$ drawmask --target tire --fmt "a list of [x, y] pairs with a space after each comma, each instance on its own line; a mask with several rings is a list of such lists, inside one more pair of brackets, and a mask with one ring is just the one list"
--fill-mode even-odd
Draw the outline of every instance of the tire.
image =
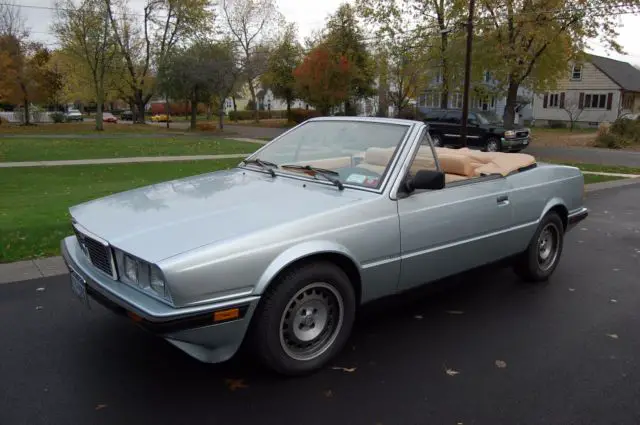
[[540, 223], [526, 251], [522, 253], [516, 261], [514, 268], [515, 273], [524, 281], [533, 283], [547, 281], [554, 271], [558, 264], [562, 253], [564, 238], [564, 229], [562, 221], [558, 214], [554, 212], [549, 212]]
[[294, 376], [312, 373], [320, 369], [342, 349], [351, 332], [355, 316], [356, 300], [353, 287], [348, 277], [340, 268], [329, 262], [315, 262], [304, 264], [287, 271], [269, 286], [262, 299], [254, 316], [250, 339], [254, 352], [267, 367], [280, 374]]
[[442, 136], [441, 136], [437, 134], [432, 134], [431, 137], [433, 144], [434, 147], [444, 147]]
[[494, 137], [490, 137], [492, 138], [487, 139], [485, 146], [485, 151], [490, 152], [499, 152], [502, 150], [500, 141], [496, 138]]

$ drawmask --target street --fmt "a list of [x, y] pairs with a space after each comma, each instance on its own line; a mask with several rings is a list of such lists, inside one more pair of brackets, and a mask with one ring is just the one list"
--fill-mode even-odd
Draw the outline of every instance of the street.
[[408, 424], [558, 424], [640, 424], [640, 290], [640, 184], [587, 194], [590, 216], [567, 235], [562, 260], [548, 285], [534, 286], [520, 283], [509, 268], [489, 267], [458, 276], [425, 289], [371, 305], [362, 310], [348, 346], [331, 366], [310, 377], [286, 379], [267, 373], [244, 354], [225, 364], [211, 365], [199, 363], [157, 337], [148, 334], [95, 304], [87, 311], [71, 294], [67, 276], [0, 285], [0, 425], [168, 424], [368, 424], [401, 425]]

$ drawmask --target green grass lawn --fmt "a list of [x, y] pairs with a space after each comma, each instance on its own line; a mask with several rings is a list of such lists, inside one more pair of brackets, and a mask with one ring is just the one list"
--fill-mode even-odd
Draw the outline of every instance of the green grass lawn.
[[622, 177], [606, 176], [601, 175], [585, 174], [584, 177], [585, 184], [601, 183], [602, 182], [617, 180], [623, 179]]
[[73, 166], [55, 167], [11, 168], [0, 169], [0, 259], [0, 263], [45, 256], [58, 255], [60, 239], [71, 233], [68, 212], [69, 207], [82, 202], [137, 187], [181, 177], [199, 174], [235, 166], [239, 159], [209, 161], [205, 160], [185, 162]]
[[58, 123], [38, 124], [30, 126], [22, 126], [11, 124], [4, 124], [0, 125], [0, 134], [24, 135], [33, 134], [117, 134], [125, 133], [142, 134], [172, 133], [179, 132], [183, 133], [188, 130], [182, 129], [175, 129], [150, 125], [146, 125], [138, 124], [134, 125], [128, 124], [122, 124], [104, 123], [104, 132], [96, 132], [94, 122], [82, 122], [80, 123]]
[[27, 137], [13, 138], [0, 138], [0, 162], [48, 160], [86, 159], [128, 157], [220, 154], [251, 153], [262, 145], [259, 144], [207, 137], [190, 136], [144, 137], [140, 136], [132, 137], [123, 136], [108, 138], [104, 137], [88, 138], [31, 138]]

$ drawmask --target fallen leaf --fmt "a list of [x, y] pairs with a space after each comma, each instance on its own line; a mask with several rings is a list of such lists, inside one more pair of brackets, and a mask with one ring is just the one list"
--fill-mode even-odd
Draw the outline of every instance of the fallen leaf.
[[237, 389], [241, 389], [249, 387], [245, 384], [243, 379], [226, 379], [225, 381], [229, 389], [229, 390], [234, 391]]
[[507, 366], [506, 362], [502, 360], [496, 360], [495, 363], [496, 367], [501, 368], [506, 368]]
[[107, 407], [107, 404], [98, 404], [95, 409], [96, 411], [99, 410], [103, 409]]
[[45, 288], [44, 287], [40, 287], [35, 290], [38, 292], [44, 292], [45, 290]]
[[460, 374], [460, 372], [449, 368], [446, 368], [445, 373], [450, 376], [454, 376]]
[[583, 227], [584, 228], [579, 229], [582, 231], [585, 231], [589, 229]]
[[37, 306], [36, 305], [35, 310], [41, 310], [44, 308], [41, 306]]
[[455, 310], [447, 310], [446, 313], [454, 315], [460, 315], [465, 313], [463, 311]]
[[619, 338], [617, 334], [607, 334], [605, 335], [613, 339], [617, 339]]
[[621, 270], [618, 268], [615, 268], [611, 269], [615, 272], [617, 272]]
[[424, 319], [423, 318], [423, 316], [421, 315], [415, 315], [414, 318], [418, 320]]
[[567, 289], [571, 292], [574, 292], [575, 290], [575, 288], [569, 288]]
[[580, 240], [578, 240], [578, 243], [584, 243], [584, 241]]
[[617, 303], [617, 300], [615, 299], [610, 299], [610, 302], [613, 303]]
[[333, 393], [332, 390], [328, 390], [324, 391], [324, 396], [328, 398], [329, 398], [333, 397]]
[[357, 368], [355, 367], [351, 368], [341, 367], [332, 367], [333, 370], [341, 370], [345, 372], [351, 373], [355, 372]]

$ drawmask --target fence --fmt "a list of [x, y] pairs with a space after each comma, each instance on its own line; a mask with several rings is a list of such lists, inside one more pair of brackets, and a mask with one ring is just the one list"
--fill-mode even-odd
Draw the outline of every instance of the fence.
[[[30, 111], [30, 122], [35, 123], [50, 123], [54, 121], [51, 117], [52, 112], [40, 111]], [[23, 111], [18, 111], [16, 112], [0, 112], [0, 118], [11, 123], [25, 123], [24, 117], [25, 118]]]

